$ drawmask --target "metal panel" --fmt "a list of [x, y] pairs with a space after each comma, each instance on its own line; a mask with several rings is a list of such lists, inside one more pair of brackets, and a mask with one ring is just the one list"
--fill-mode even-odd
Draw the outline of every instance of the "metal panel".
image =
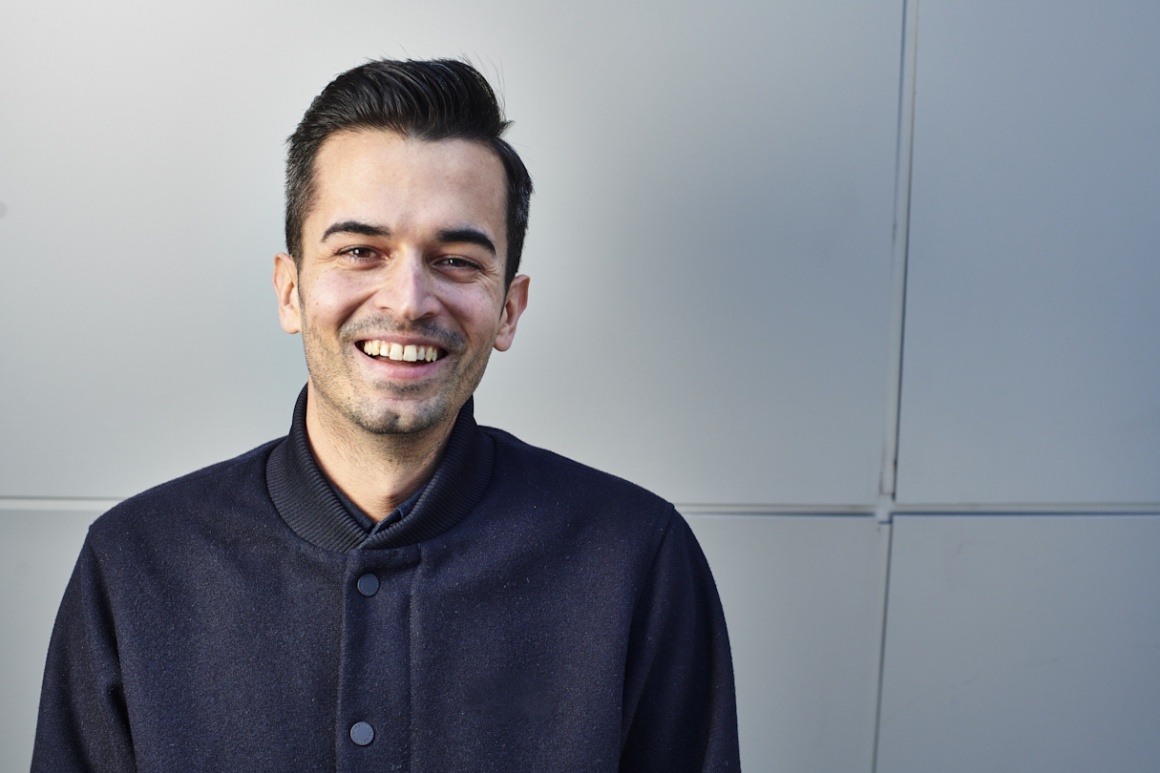
[[724, 605], [732, 643], [738, 695], [742, 761], [744, 770], [813, 773], [870, 773], [872, 767], [878, 675], [889, 528], [868, 517], [699, 515], [688, 518], [710, 561]]
[[1127, 773], [1155, 771], [1160, 749], [1156, 725], [1160, 712], [1160, 596], [1160, 516], [899, 516], [894, 519], [878, 773], [1076, 772], [1103, 770]]
[[1160, 259], [1160, 94], [1155, 73], [1160, 72], [1160, 4], [1125, 0], [1102, 3], [1002, 2], [998, 0], [932, 0], [921, 5], [898, 493], [909, 503], [1127, 503], [1160, 501], [1160, 356]]
[[50, 634], [58, 607], [89, 524], [99, 513], [89, 511], [0, 510], [0, 622], [0, 726], [0, 771], [29, 770], [42, 677]]
[[482, 418], [686, 502], [873, 503], [877, 492], [885, 391], [901, 1], [811, 3], [806, 0], [549, 4], [524, 0], [406, 4], [348, 0], [337, 8], [305, 0], [184, 3], [46, 1], [7, 8], [0, 39], [0, 138], [0, 254], [5, 255], [5, 281], [0, 284], [0, 376], [6, 391], [0, 406], [0, 496], [119, 497], [283, 434], [303, 372], [296, 342], [278, 331], [269, 283], [272, 255], [281, 248], [281, 145], [310, 99], [332, 75], [373, 55], [470, 55], [502, 85], [515, 126], [512, 136], [538, 180], [525, 266], [533, 276], [531, 305], [512, 353], [497, 358], [478, 402]]

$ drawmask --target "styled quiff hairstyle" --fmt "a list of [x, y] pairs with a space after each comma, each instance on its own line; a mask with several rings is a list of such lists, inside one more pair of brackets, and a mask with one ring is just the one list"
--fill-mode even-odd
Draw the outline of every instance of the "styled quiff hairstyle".
[[329, 135], [342, 130], [376, 129], [393, 131], [410, 138], [431, 141], [461, 139], [480, 143], [494, 151], [502, 162], [507, 178], [506, 228], [508, 245], [505, 266], [505, 285], [517, 274], [527, 227], [532, 184], [529, 172], [513, 148], [501, 136], [509, 125], [489, 83], [472, 65], [456, 60], [415, 61], [376, 60], [347, 71], [333, 80], [313, 101], [288, 143], [285, 227], [286, 248], [300, 266], [302, 255], [302, 227], [317, 194], [313, 166], [320, 147]]

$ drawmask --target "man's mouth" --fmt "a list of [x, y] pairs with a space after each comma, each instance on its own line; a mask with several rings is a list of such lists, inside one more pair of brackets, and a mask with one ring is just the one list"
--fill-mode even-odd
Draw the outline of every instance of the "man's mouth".
[[436, 346], [407, 344], [402, 344], [380, 340], [367, 340], [360, 343], [364, 353], [370, 356], [402, 362], [433, 362], [446, 355], [446, 351]]

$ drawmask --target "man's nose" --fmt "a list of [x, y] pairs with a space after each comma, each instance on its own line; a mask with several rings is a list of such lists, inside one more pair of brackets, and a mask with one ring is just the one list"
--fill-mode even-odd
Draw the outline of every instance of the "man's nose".
[[391, 311], [398, 319], [419, 319], [435, 315], [439, 307], [438, 299], [435, 294], [429, 268], [420, 255], [400, 255], [389, 265], [384, 273], [383, 279], [374, 297], [375, 303], [382, 309]]

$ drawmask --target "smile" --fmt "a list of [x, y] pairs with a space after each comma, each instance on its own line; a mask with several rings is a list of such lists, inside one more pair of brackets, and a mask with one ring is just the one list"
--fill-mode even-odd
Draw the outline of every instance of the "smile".
[[444, 356], [445, 352], [438, 347], [433, 346], [409, 344], [405, 345], [381, 340], [368, 340], [361, 343], [363, 351], [369, 356], [385, 358], [393, 361], [408, 362], [433, 362]]

